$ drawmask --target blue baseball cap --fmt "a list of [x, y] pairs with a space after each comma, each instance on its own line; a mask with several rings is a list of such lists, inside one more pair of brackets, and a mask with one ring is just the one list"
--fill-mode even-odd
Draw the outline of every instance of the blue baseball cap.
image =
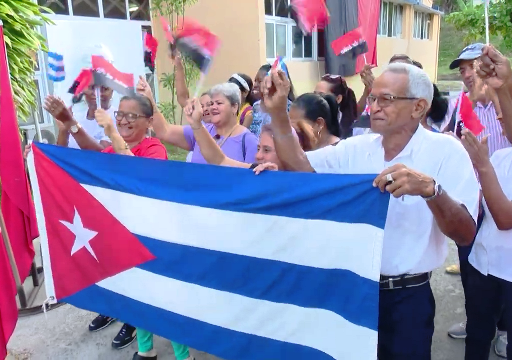
[[458, 58], [453, 61], [452, 62], [449, 67], [451, 70], [455, 69], [459, 67], [461, 62], [465, 60], [474, 60], [481, 56], [482, 55], [483, 47], [486, 46], [482, 43], [475, 43], [470, 45], [469, 45], [462, 50], [458, 57]]

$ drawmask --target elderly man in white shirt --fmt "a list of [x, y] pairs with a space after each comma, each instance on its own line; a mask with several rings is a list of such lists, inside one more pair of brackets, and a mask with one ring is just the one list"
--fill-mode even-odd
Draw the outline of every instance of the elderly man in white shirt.
[[475, 235], [479, 200], [479, 188], [469, 156], [457, 140], [449, 136], [428, 131], [420, 125], [420, 121], [428, 111], [433, 97], [433, 85], [424, 71], [410, 64], [390, 64], [374, 82], [368, 102], [371, 106], [371, 129], [375, 134], [356, 136], [340, 142], [336, 147], [328, 147], [305, 154], [292, 134], [291, 126], [286, 113], [286, 99], [289, 83], [279, 70], [272, 70], [264, 86], [264, 103], [271, 116], [276, 150], [285, 169], [297, 171], [349, 174], [360, 173], [379, 174], [374, 181], [374, 186], [393, 195], [390, 201], [385, 229], [381, 268], [378, 360], [430, 359], [432, 338], [434, 330], [435, 302], [429, 282], [432, 271], [443, 264], [447, 254], [447, 236], [462, 245], [470, 244]]

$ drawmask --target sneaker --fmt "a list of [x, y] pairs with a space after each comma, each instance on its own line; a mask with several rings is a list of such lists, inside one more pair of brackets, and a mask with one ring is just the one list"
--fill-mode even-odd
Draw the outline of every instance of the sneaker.
[[494, 346], [494, 350], [497, 356], [504, 358], [507, 358], [507, 352], [506, 350], [508, 342], [507, 341], [507, 332], [503, 331], [498, 331]]
[[150, 357], [142, 356], [137, 353], [139, 352], [135, 352], [134, 356], [133, 356], [132, 360], [157, 360], [157, 355]]
[[453, 326], [448, 330], [448, 334], [451, 338], [458, 339], [464, 339], [467, 337], [466, 328], [466, 321], [462, 322]]
[[125, 323], [112, 342], [112, 347], [116, 349], [122, 349], [130, 345], [136, 338], [136, 328], [130, 325]]
[[460, 275], [460, 266], [456, 264], [452, 265], [451, 265], [446, 268], [446, 273], [450, 274], [451, 275]]
[[98, 315], [89, 325], [89, 331], [94, 332], [101, 330], [107, 327], [117, 320], [111, 317], [100, 315]]

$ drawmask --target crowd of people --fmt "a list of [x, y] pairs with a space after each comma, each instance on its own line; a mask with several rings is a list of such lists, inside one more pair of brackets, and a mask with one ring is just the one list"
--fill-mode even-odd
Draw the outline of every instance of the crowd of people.
[[[365, 89], [359, 101], [341, 75], [325, 74], [311, 91], [296, 97], [289, 72], [264, 64], [256, 73], [253, 81], [247, 74], [235, 73], [222, 84], [214, 86], [197, 99], [192, 99], [186, 86], [182, 61], [178, 53], [169, 54], [176, 70], [177, 97], [189, 125], [171, 125], [159, 111], [150, 87], [144, 78], [140, 78], [134, 95], [122, 97], [117, 110], [111, 108], [112, 89], [100, 88], [101, 108], [97, 109], [95, 88], [91, 87], [83, 93], [88, 109], [85, 113], [75, 113], [58, 98], [49, 95], [44, 107], [54, 117], [59, 129], [58, 145], [124, 155], [168, 159], [164, 142], [189, 151], [188, 162], [252, 169], [256, 174], [269, 170], [348, 174], [378, 174], [373, 183], [374, 187], [392, 194], [385, 227], [381, 269], [378, 335], [378, 356], [380, 360], [430, 359], [434, 328], [435, 302], [430, 283], [432, 271], [443, 265], [447, 255], [447, 241], [453, 240], [459, 248], [460, 272], [465, 295], [467, 321], [448, 330], [451, 337], [466, 339], [466, 360], [487, 360], [494, 340], [497, 355], [512, 359], [512, 350], [507, 344], [506, 332], [512, 330], [512, 125], [512, 72], [509, 61], [490, 45], [474, 44], [465, 48], [450, 67], [459, 70], [475, 111], [486, 130], [476, 136], [466, 129], [457, 137], [457, 99], [449, 100], [443, 97], [418, 62], [405, 55], [395, 55], [377, 78], [368, 64], [360, 74]], [[157, 359], [152, 333], [124, 324], [112, 344], [116, 348], [126, 347], [137, 338], [139, 348], [132, 359]], [[102, 330], [116, 320], [99, 314], [88, 327], [92, 331]], [[180, 360], [191, 359], [187, 346], [172, 342], [176, 358]], [[371, 127], [361, 125], [364, 116], [369, 116]]]

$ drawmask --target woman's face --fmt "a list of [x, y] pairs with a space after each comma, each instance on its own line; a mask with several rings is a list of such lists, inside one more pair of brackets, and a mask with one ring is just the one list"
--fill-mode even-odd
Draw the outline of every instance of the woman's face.
[[[92, 109], [97, 109], [96, 100], [96, 92], [95, 87], [91, 85], [84, 91], [84, 95], [89, 108]], [[113, 90], [107, 87], [101, 86], [100, 89], [100, 97], [102, 108], [107, 108], [109, 104], [113, 94]]]
[[292, 105], [290, 108], [289, 115], [290, 120], [293, 127], [296, 131], [299, 138], [299, 140], [304, 151], [308, 151], [315, 150], [317, 146], [322, 128], [319, 121], [314, 122], [306, 118], [304, 114], [304, 110], [301, 109], [296, 106]]
[[136, 143], [142, 141], [147, 134], [147, 131], [151, 124], [152, 118], [145, 117], [142, 112], [140, 106], [136, 100], [122, 100], [119, 105], [118, 115], [123, 114], [122, 118], [116, 118], [118, 132], [127, 143]]
[[255, 100], [261, 100], [262, 95], [261, 92], [261, 84], [266, 76], [267, 74], [265, 71], [261, 70], [256, 74], [254, 81], [252, 93]]
[[217, 126], [220, 125], [227, 124], [232, 121], [236, 123], [237, 105], [231, 105], [228, 99], [224, 95], [220, 94], [216, 94], [211, 97], [212, 103], [210, 109], [211, 119], [211, 123]]
[[211, 115], [210, 110], [212, 103], [210, 96], [205, 94], [206, 95], [201, 96], [200, 101], [202, 107], [203, 113], [203, 115], [202, 120], [206, 123], [210, 123], [211, 121]]
[[281, 164], [278, 157], [274, 147], [274, 142], [272, 136], [269, 132], [264, 131], [260, 135], [257, 154], [256, 155], [256, 160], [258, 164], [269, 162], [275, 163], [281, 169]]

